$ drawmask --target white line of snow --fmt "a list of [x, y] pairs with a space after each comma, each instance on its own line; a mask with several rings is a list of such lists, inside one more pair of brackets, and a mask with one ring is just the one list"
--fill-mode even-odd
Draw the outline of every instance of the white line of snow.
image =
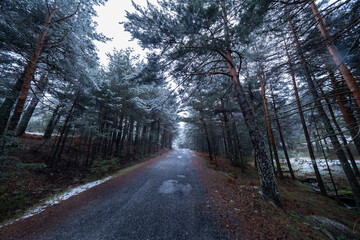
[[14, 220], [12, 220], [2, 225], [0, 225], [0, 228], [11, 224], [22, 219], [24, 219], [32, 216], [42, 212], [43, 211], [48, 207], [59, 203], [73, 196], [85, 191], [106, 181], [112, 178], [111, 176], [103, 179], [88, 183], [74, 188], [67, 191], [54, 196], [50, 199], [36, 206], [31, 208], [27, 211], [24, 214], [24, 215]]

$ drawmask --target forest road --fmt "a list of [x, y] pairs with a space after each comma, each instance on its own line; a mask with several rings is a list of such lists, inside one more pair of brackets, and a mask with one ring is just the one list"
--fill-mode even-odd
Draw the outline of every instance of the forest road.
[[125, 178], [117, 177], [52, 207], [37, 215], [13, 224], [17, 225], [10, 235], [5, 236], [10, 239], [82, 239], [86, 240], [97, 239], [124, 239], [128, 240], [143, 239], [204, 239], [208, 240], [215, 239], [228, 239], [227, 233], [216, 224], [216, 215], [206, 201], [205, 192], [192, 164], [191, 153], [188, 149], [175, 150], [151, 164], [147, 164], [132, 172]]

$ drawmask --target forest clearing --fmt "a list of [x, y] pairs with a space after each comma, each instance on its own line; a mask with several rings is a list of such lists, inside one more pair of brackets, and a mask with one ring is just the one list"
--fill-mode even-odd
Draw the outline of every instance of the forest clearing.
[[[360, 2], [349, 0], [125, 0], [121, 2], [114, 0], [3, 0], [0, 4], [0, 223], [0, 238], [9, 239], [25, 238], [67, 239], [72, 230], [78, 239], [324, 239], [360, 239], [360, 86]], [[75, 223], [67, 234], [63, 230], [73, 221], [96, 218], [97, 214], [108, 214], [113, 222], [98, 219], [98, 230], [76, 230]], [[35, 236], [16, 227], [49, 214], [52, 232], [37, 228]], [[50, 213], [54, 209], [61, 211], [63, 205], [67, 209], [82, 208], [76, 214], [66, 210], [58, 225]], [[168, 229], [153, 222], [171, 221]], [[144, 217], [139, 211], [140, 202], [147, 206]], [[184, 225], [180, 219], [190, 219], [193, 226]], [[103, 196], [89, 196], [101, 190]], [[149, 225], [140, 229], [141, 220]], [[89, 201], [79, 202], [86, 195]], [[128, 222], [122, 214], [129, 214]], [[161, 209], [158, 201], [167, 207]]]

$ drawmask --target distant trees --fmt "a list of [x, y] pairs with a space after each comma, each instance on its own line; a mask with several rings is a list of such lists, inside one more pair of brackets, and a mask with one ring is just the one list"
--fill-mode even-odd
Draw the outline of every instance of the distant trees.
[[[63, 0], [39, 1], [3, 1], [0, 5], [1, 10], [0, 33], [1, 38], [0, 51], [0, 63], [2, 80], [0, 87], [0, 130], [2, 145], [6, 147], [8, 136], [21, 136], [32, 123], [41, 120], [46, 123], [44, 130], [37, 126], [36, 131], [44, 131], [43, 141], [35, 151], [44, 150], [48, 156], [46, 165], [54, 169], [72, 166], [90, 168], [95, 165], [106, 164], [110, 161], [118, 165], [159, 152], [163, 148], [171, 148], [176, 134], [177, 125], [175, 121], [178, 104], [176, 97], [168, 88], [161, 66], [158, 62], [158, 56], [154, 54], [141, 61], [133, 53], [131, 49], [116, 51], [109, 56], [110, 62], [106, 70], [100, 68], [93, 40], [106, 41], [105, 37], [96, 32], [93, 17], [96, 13], [93, 7], [106, 2], [101, 0], [87, 1], [73, 1]], [[71, 158], [63, 158], [67, 154], [73, 154]]]
[[[188, 117], [183, 119], [187, 124], [187, 136], [192, 139], [186, 146], [192, 146], [199, 150], [207, 152], [212, 160], [220, 152], [232, 161], [243, 154], [239, 137], [244, 129], [238, 124], [245, 124], [251, 140], [260, 177], [263, 192], [280, 205], [274, 174], [275, 167], [272, 160], [275, 160], [277, 172], [281, 178], [285, 166], [281, 166], [280, 155], [284, 155], [291, 178], [295, 178], [288, 153], [296, 151], [294, 145], [299, 145], [302, 141], [306, 142], [321, 193], [326, 195], [327, 191], [317, 165], [316, 154], [320, 153], [320, 146], [314, 142], [322, 141], [330, 150], [330, 141], [333, 150], [330, 154], [336, 154], [341, 163], [360, 207], [357, 178], [357, 167], [345, 136], [344, 123], [338, 119], [343, 116], [346, 124], [356, 145], [360, 139], [356, 132], [358, 128], [358, 117], [357, 94], [359, 90], [356, 80], [360, 67], [353, 61], [359, 56], [356, 52], [358, 39], [356, 31], [359, 27], [359, 19], [352, 12], [359, 12], [359, 5], [349, 1], [339, 1], [332, 3], [323, 0], [319, 5], [313, 1], [210, 1], [198, 0], [196, 1], [161, 1], [156, 5], [149, 4], [145, 9], [135, 5], [136, 13], [128, 13], [125, 28], [146, 47], [155, 51], [161, 51], [163, 59], [168, 65], [168, 70], [177, 83], [181, 86], [179, 92], [183, 97], [184, 107], [189, 112]], [[315, 108], [324, 135], [318, 140], [311, 115]], [[217, 84], [227, 77], [234, 90], [227, 91], [228, 85]], [[263, 139], [268, 134], [269, 149], [267, 153]], [[339, 21], [343, 18], [347, 25], [340, 26]], [[337, 51], [335, 45], [343, 46], [343, 50]], [[241, 109], [243, 119], [235, 112]], [[331, 61], [327, 55], [326, 49], [330, 51]], [[334, 74], [335, 68], [339, 68], [339, 73]], [[239, 104], [234, 108], [234, 99]], [[352, 65], [347, 69], [347, 62]], [[349, 165], [348, 158], [353, 164]]]
[[[250, 33], [260, 24], [263, 16], [268, 9], [269, 1], [245, 2], [241, 4], [236, 4], [232, 1], [203, 1], [198, 0], [181, 2], [175, 1], [161, 1], [160, 5], [161, 9], [149, 3], [147, 10], [135, 5], [137, 13], [128, 13], [127, 17], [129, 22], [125, 23], [125, 28], [146, 47], [153, 49], [160, 49], [180, 77], [187, 79], [197, 75], [224, 75], [229, 76], [234, 88], [236, 99], [242, 111], [250, 136], [257, 160], [262, 189], [265, 193], [281, 206], [281, 202], [271, 163], [266, 154], [263, 140], [244, 92], [239, 80], [239, 72], [243, 56], [238, 50], [242, 43], [247, 41]], [[250, 21], [249, 16], [253, 16]]]

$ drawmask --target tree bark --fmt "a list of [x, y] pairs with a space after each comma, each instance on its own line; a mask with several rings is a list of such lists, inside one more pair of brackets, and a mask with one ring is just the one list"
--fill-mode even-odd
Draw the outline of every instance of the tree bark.
[[279, 175], [280, 179], [282, 179], [284, 178], [283, 173], [281, 167], [279, 158], [276, 144], [272, 128], [271, 124], [271, 120], [269, 112], [268, 107], [265, 90], [265, 80], [261, 81], [261, 88], [262, 98], [265, 115], [266, 124], [268, 131], [274, 154], [275, 160], [277, 167], [277, 171]]
[[68, 124], [72, 116], [73, 111], [76, 105], [78, 97], [78, 93], [69, 111], [69, 113], [65, 120], [57, 145], [54, 152], [51, 157], [50, 163], [50, 167], [56, 167], [57, 163], [61, 156], [63, 147], [59, 150], [60, 145], [63, 139], [66, 139], [68, 130]]
[[199, 108], [200, 116], [200, 120], [203, 126], [206, 140], [208, 150], [210, 161], [214, 160], [213, 159], [212, 153], [212, 149], [208, 132], [207, 125], [204, 119], [203, 106], [202, 100], [202, 96], [200, 94], [200, 110]]
[[38, 37], [33, 53], [24, 70], [19, 80], [22, 84], [21, 90], [19, 95], [17, 101], [14, 112], [10, 121], [8, 129], [13, 132], [17, 126], [21, 116], [31, 84], [37, 66], [38, 60], [43, 49], [45, 38], [49, 29], [51, 24], [51, 20], [55, 13], [56, 9], [55, 7], [50, 8], [45, 20], [44, 25]]
[[287, 149], [282, 132], [282, 131], [278, 116], [277, 114], [278, 110], [276, 106], [275, 99], [274, 95], [272, 90], [271, 89], [273, 107], [274, 111], [275, 120], [277, 125], [277, 127], [279, 134], [280, 139], [283, 149], [285, 157], [285, 159], [286, 159], [290, 174], [292, 179], [295, 180], [296, 178], [291, 165], [290, 159], [288, 154]]
[[126, 154], [127, 161], [128, 160], [132, 160], [131, 151], [132, 146], [133, 142], [133, 135], [134, 123], [134, 119], [132, 118], [130, 118], [129, 123], [129, 129], [127, 141]]
[[55, 109], [46, 128], [45, 132], [43, 136], [44, 139], [48, 139], [52, 137], [51, 136], [56, 126], [60, 119], [61, 115], [59, 112], [60, 108], [64, 106], [63, 104], [58, 104]]
[[[325, 159], [326, 165], [327, 166], [330, 178], [331, 181], [335, 192], [336, 194], [337, 199], [339, 199], [338, 192], [336, 187], [335, 182], [333, 178], [332, 172], [329, 166], [327, 157], [325, 153], [324, 148], [322, 144], [321, 139], [319, 141], [319, 142], [324, 159]], [[316, 121], [314, 121], [315, 124], [315, 128], [317, 133], [317, 137], [320, 138], [320, 134], [319, 133], [318, 127], [316, 123]]]
[[[329, 109], [329, 112], [333, 122], [338, 132], [343, 143], [345, 149], [347, 153], [352, 166], [354, 172], [357, 177], [360, 177], [360, 173], [352, 153], [349, 147], [346, 139], [343, 133], [342, 132], [340, 127], [337, 121], [333, 110], [329, 100], [328, 98], [324, 93], [322, 87], [320, 87], [321, 92], [326, 102]], [[320, 143], [321, 145], [321, 140]]]
[[342, 57], [337, 48], [330, 40], [331, 37], [327, 29], [320, 13], [319, 12], [314, 0], [309, 0], [310, 5], [316, 20], [317, 20], [319, 29], [321, 33], [321, 34], [326, 41], [327, 45], [327, 48], [333, 60], [337, 66], [349, 88], [359, 108], [360, 108], [360, 89], [353, 75], [345, 63]]
[[288, 63], [291, 77], [295, 95], [296, 99], [297, 106], [299, 111], [299, 114], [305, 137], [309, 153], [314, 170], [317, 181], [322, 195], [327, 195], [326, 190], [319, 171], [316, 161], [315, 156], [311, 142], [310, 137], [307, 126], [306, 125], [305, 119], [302, 108], [295, 78], [295, 73], [294, 71], [292, 62], [290, 57], [286, 43], [285, 44], [286, 54], [288, 59]]
[[304, 71], [304, 74], [308, 84], [310, 92], [316, 105], [317, 110], [322, 121], [325, 127], [325, 129], [330, 138], [343, 169], [346, 175], [353, 192], [355, 198], [356, 204], [358, 211], [360, 211], [360, 187], [357, 179], [352, 169], [351, 168], [344, 151], [337, 137], [329, 119], [327, 116], [325, 111], [321, 103], [313, 81], [312, 80], [310, 72], [305, 61], [299, 41], [293, 25], [291, 21], [289, 21], [290, 25], [294, 38], [297, 49], [298, 56], [300, 57], [300, 62]]
[[120, 156], [121, 148], [120, 144], [123, 133], [123, 126], [124, 116], [125, 102], [123, 101], [122, 103], [120, 117], [117, 137], [115, 143], [115, 154], [114, 152], [115, 157], [119, 157]]
[[339, 94], [339, 82], [337, 81], [328, 61], [326, 59], [325, 63], [325, 67], [328, 72], [331, 83], [334, 89], [337, 102], [339, 104], [340, 110], [342, 114], [345, 121], [347, 127], [353, 140], [355, 146], [359, 155], [360, 155], [360, 136], [357, 136], [357, 127], [355, 127], [353, 123], [355, 119], [352, 115], [348, 110], [344, 103], [345, 97]]
[[146, 145], [146, 140], [147, 124], [145, 123], [144, 122], [141, 135], [141, 139], [140, 142], [141, 140], [140, 146], [141, 144], [140, 154], [140, 158], [143, 158], [145, 153]]
[[234, 88], [236, 96], [237, 101], [240, 107], [244, 117], [245, 121], [257, 159], [258, 167], [260, 178], [261, 188], [264, 194], [270, 197], [278, 206], [282, 206], [280, 195], [278, 191], [278, 187], [276, 181], [275, 175], [268, 157], [266, 154], [265, 149], [264, 142], [258, 129], [255, 123], [255, 119], [250, 106], [246, 99], [244, 91], [242, 88], [239, 80], [237, 71], [235, 67], [231, 53], [231, 51], [226, 51], [227, 64]]
[[[36, 107], [40, 100], [41, 96], [40, 96], [43, 92], [47, 84], [48, 78], [44, 75], [42, 75], [38, 83], [37, 91], [34, 94], [29, 105], [26, 109], [17, 127], [15, 132], [15, 136], [20, 136], [24, 134], [29, 122]], [[38, 94], [39, 96], [35, 95]]]

